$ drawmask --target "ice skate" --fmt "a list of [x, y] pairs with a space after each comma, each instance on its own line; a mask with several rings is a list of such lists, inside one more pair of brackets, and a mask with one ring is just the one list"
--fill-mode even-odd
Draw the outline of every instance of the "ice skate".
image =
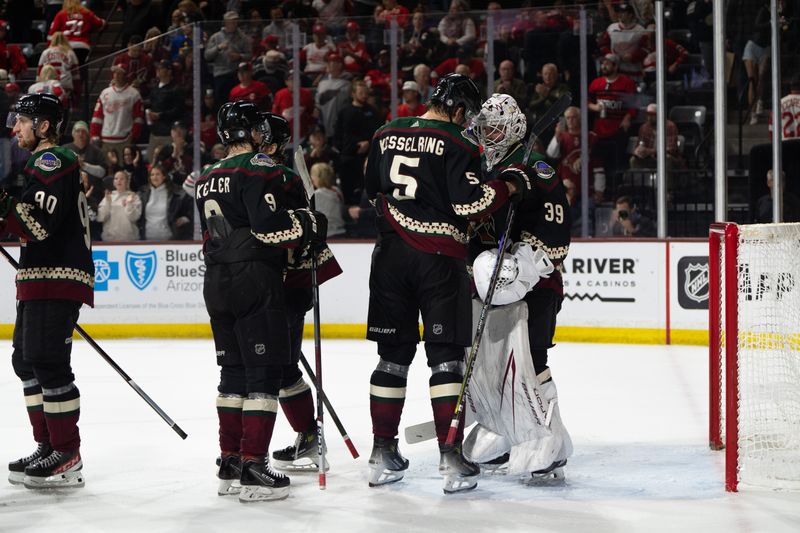
[[26, 457], [21, 458], [8, 464], [9, 474], [8, 479], [11, 484], [16, 485], [24, 484], [25, 472], [25, 468], [38, 460], [51, 454], [52, 450], [48, 442], [43, 442], [41, 443], [37, 443], [37, 448], [33, 453]]
[[456, 493], [471, 490], [477, 487], [477, 478], [480, 473], [480, 469], [477, 464], [467, 461], [462, 454], [460, 447], [452, 447], [440, 446], [440, 456], [439, 473], [444, 476], [444, 485], [443, 489], [446, 494]]
[[369, 474], [368, 478], [370, 487], [374, 487], [399, 481], [404, 477], [404, 474], [409, 465], [409, 461], [400, 454], [398, 447], [398, 439], [388, 439], [375, 437], [371, 455], [369, 459]]
[[531, 472], [531, 477], [525, 480], [525, 484], [529, 486], [558, 486], [566, 484], [565, 483], [564, 465], [565, 466], [568, 460], [564, 459], [553, 462], [548, 468]]
[[218, 495], [222, 496], [229, 495], [238, 495], [241, 491], [241, 486], [240, 482], [241, 472], [241, 458], [237, 455], [229, 455], [216, 458], [216, 463], [219, 468], [217, 474], [219, 480], [218, 491]]
[[30, 489], [75, 488], [84, 487], [84, 478], [82, 474], [82, 462], [79, 449], [72, 452], [52, 451], [49, 455], [34, 462], [25, 468], [24, 485]]
[[241, 469], [239, 501], [244, 503], [284, 499], [288, 497], [290, 481], [288, 477], [273, 470], [266, 458], [254, 458], [243, 462]]
[[[276, 469], [294, 472], [316, 472], [319, 468], [318, 437], [316, 430], [298, 433], [294, 444], [280, 450], [274, 451], [272, 455], [273, 462]], [[325, 471], [329, 470], [329, 465], [326, 459]]]

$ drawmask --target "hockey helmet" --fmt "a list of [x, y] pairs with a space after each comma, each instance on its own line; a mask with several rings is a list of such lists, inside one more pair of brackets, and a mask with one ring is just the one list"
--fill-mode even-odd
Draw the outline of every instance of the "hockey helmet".
[[525, 115], [520, 109], [515, 99], [509, 95], [495, 93], [482, 105], [479, 113], [470, 123], [468, 130], [483, 147], [488, 171], [501, 161], [511, 147], [523, 139], [526, 131], [527, 123]]
[[6, 124], [8, 128], [13, 128], [19, 115], [32, 119], [34, 124], [34, 130], [37, 131], [41, 120], [47, 120], [50, 122], [51, 130], [56, 135], [60, 136], [63, 131], [63, 127], [65, 122], [65, 110], [62, 105], [60, 100], [55, 95], [49, 94], [26, 94], [21, 96], [8, 114]]
[[260, 115], [260, 120], [255, 129], [259, 134], [260, 138], [258, 145], [259, 151], [261, 151], [272, 143], [272, 133], [270, 125], [268, 120], [267, 113], [262, 112]]
[[241, 101], [224, 103], [218, 112], [217, 119], [218, 126], [217, 131], [219, 137], [223, 145], [229, 145], [234, 143], [243, 142], [252, 143], [252, 138], [251, 131], [257, 128], [261, 120], [261, 114], [257, 106], [251, 102]]
[[465, 111], [465, 116], [468, 121], [480, 111], [481, 100], [479, 90], [477, 86], [469, 77], [458, 74], [448, 74], [439, 80], [430, 98], [430, 103], [435, 103], [444, 108], [448, 114], [451, 120], [458, 107], [463, 107]]
[[289, 123], [284, 117], [276, 114], [267, 112], [262, 114], [265, 115], [271, 131], [271, 137], [270, 144], [274, 143], [278, 146], [274, 155], [278, 155], [282, 154], [286, 146], [291, 139], [291, 131]]

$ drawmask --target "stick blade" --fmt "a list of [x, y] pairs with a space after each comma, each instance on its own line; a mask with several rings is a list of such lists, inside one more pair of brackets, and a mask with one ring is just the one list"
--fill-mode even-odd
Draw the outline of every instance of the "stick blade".
[[424, 423], [414, 425], [406, 427], [404, 433], [406, 443], [410, 444], [414, 444], [434, 439], [437, 437], [434, 421], [429, 421]]

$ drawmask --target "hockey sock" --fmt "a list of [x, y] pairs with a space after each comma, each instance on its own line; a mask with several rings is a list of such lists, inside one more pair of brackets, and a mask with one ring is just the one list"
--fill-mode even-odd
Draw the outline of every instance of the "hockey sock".
[[216, 404], [219, 423], [219, 437], [220, 449], [223, 454], [234, 454], [239, 452], [240, 443], [242, 438], [242, 409], [244, 401], [244, 397], [236, 394], [219, 394], [216, 400]]
[[311, 431], [315, 428], [314, 407], [314, 402], [310, 387], [302, 377], [297, 381], [288, 387], [280, 389], [279, 394], [279, 399], [280, 405], [290, 425], [295, 432], [302, 433]]
[[64, 452], [71, 452], [77, 450], [80, 445], [80, 437], [77, 424], [80, 412], [80, 393], [74, 382], [64, 386], [55, 388], [48, 388], [42, 387], [43, 399], [43, 410], [48, 432], [50, 437], [50, 443], [54, 450]]
[[[370, 411], [373, 427], [373, 433], [375, 437], [386, 438], [392, 438], [396, 437], [405, 400], [407, 379], [406, 377], [387, 372], [377, 368], [372, 374], [370, 381]], [[381, 364], [393, 365], [382, 361]]]
[[[459, 363], [455, 362], [448, 362], [433, 368], [433, 373], [429, 381], [431, 402], [438, 441], [441, 445], [445, 443], [450, 425], [458, 400], [462, 379]], [[463, 414], [455, 442], [460, 444], [463, 439]], [[458, 373], [451, 371], [458, 369]]]
[[276, 396], [265, 393], [250, 393], [247, 399], [243, 401], [241, 422], [242, 430], [242, 437], [240, 447], [241, 455], [251, 457], [263, 457], [266, 453], [271, 440], [277, 412], [278, 404]]
[[49, 435], [43, 409], [43, 400], [42, 389], [38, 382], [35, 378], [29, 380], [23, 381], [23, 387], [28, 416], [32, 427], [33, 435], [34, 439], [37, 443], [42, 442], [49, 442]]

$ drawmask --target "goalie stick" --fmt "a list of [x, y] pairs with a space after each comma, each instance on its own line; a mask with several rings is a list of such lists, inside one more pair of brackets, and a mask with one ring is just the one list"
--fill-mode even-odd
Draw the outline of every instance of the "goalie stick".
[[[325, 456], [324, 423], [323, 415], [324, 410], [322, 378], [321, 340], [320, 319], [319, 286], [317, 275], [317, 262], [316, 255], [312, 249], [311, 255], [312, 267], [311, 273], [314, 328], [314, 337], [317, 398], [317, 427], [319, 466], [319, 489], [324, 491], [326, 487]], [[295, 168], [302, 180], [310, 207], [313, 211], [315, 205], [314, 198], [314, 187], [304, 159], [302, 148], [298, 146], [294, 153]]]
[[[516, 212], [513, 202], [509, 207], [506, 221], [505, 230], [499, 242], [498, 253], [485, 300], [482, 306], [475, 334], [468, 358], [455, 410], [450, 425], [446, 441], [446, 446], [453, 446], [461, 423], [461, 418], [465, 404], [465, 392], [470, 380], [485, 327], [488, 310], [496, 289], [498, 279], [506, 250], [507, 238], [513, 224]], [[527, 164], [534, 144], [539, 135], [564, 112], [571, 102], [571, 93], [565, 93], [553, 104], [531, 129], [522, 163]]]
[[[186, 439], [188, 435], [148, 396], [139, 386], [94, 340], [80, 325], [76, 323], [74, 329], [127, 383], [182, 439]], [[0, 246], [0, 252], [16, 271], [19, 269], [19, 264], [8, 252], [4, 247]]]

